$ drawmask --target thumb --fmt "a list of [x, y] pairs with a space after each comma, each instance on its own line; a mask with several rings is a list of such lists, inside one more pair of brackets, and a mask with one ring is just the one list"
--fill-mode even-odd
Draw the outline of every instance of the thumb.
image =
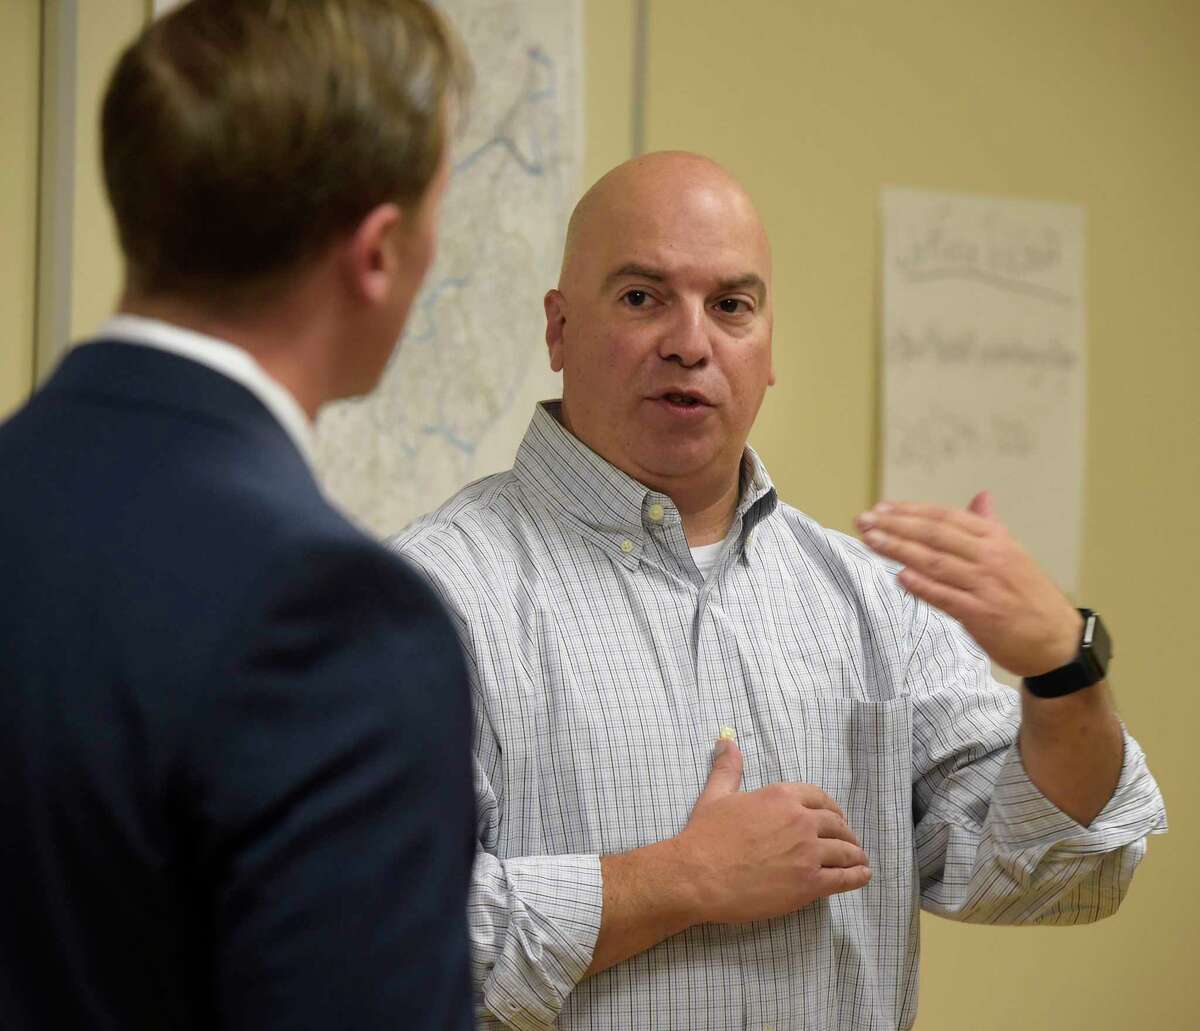
[[996, 513], [994, 500], [989, 490], [982, 490], [972, 499], [968, 507], [968, 512], [989, 519], [995, 519]]
[[735, 740], [731, 739], [719, 739], [715, 749], [715, 756], [709, 776], [696, 804], [696, 808], [709, 801], [735, 793], [740, 785], [743, 766], [743, 756]]

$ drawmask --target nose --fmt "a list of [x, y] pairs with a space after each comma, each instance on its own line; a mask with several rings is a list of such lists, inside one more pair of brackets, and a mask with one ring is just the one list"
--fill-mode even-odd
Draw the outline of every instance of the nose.
[[677, 316], [664, 327], [665, 332], [659, 344], [659, 356], [666, 361], [672, 361], [689, 368], [702, 365], [712, 356], [712, 342], [709, 336], [709, 329], [705, 306], [701, 303], [678, 305]]

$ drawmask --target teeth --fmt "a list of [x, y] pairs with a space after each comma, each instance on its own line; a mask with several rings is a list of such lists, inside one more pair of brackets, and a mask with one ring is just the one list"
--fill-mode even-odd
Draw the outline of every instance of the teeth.
[[674, 403], [689, 406], [696, 404], [696, 399], [683, 395], [677, 394], [669, 394], [666, 399]]

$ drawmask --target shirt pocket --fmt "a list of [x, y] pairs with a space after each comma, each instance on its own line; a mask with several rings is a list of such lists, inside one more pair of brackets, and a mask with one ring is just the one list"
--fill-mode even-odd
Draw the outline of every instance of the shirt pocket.
[[779, 748], [781, 780], [796, 780], [820, 787], [840, 804], [857, 833], [880, 823], [895, 824], [898, 819], [911, 827], [912, 801], [912, 705], [906, 696], [875, 702], [806, 692], [790, 700], [792, 741], [790, 749]]
[[873, 875], [865, 889], [834, 896], [810, 910], [800, 924], [808, 941], [854, 953], [841, 959], [865, 971], [893, 969], [907, 944], [915, 946], [918, 914], [913, 848], [912, 793], [912, 705], [906, 696], [878, 702], [806, 693], [793, 704], [792, 725], [794, 735], [791, 766], [784, 766], [782, 779], [812, 784], [822, 789], [838, 803], [866, 853]]

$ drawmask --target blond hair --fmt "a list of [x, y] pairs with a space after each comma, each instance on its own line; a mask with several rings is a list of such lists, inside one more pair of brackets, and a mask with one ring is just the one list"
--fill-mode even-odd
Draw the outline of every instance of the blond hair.
[[433, 8], [422, 0], [193, 0], [150, 25], [121, 57], [108, 85], [102, 112], [102, 148], [105, 179], [132, 288], [144, 293], [243, 291], [284, 279], [382, 202], [418, 205], [446, 152], [449, 116], [461, 110], [470, 88], [471, 69], [456, 37]]

